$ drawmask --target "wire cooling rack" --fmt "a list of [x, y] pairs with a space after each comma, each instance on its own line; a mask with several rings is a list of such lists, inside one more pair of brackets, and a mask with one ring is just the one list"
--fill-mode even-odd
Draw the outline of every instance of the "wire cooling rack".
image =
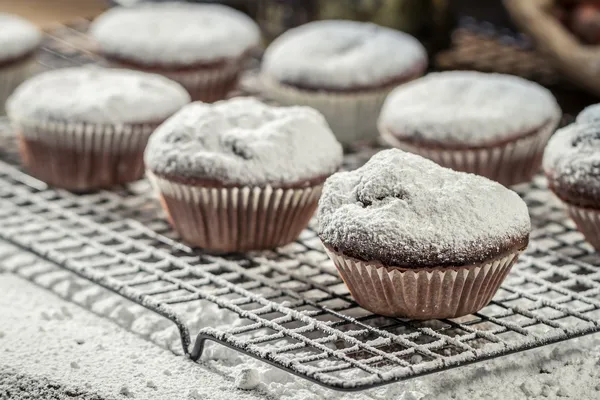
[[[149, 309], [171, 320], [179, 330], [183, 352], [195, 361], [201, 356], [206, 341], [214, 341], [324, 386], [340, 390], [360, 390], [473, 363], [600, 331], [600, 258], [566, 218], [562, 208], [547, 190], [543, 177], [517, 189], [529, 206], [533, 224], [530, 247], [514, 267], [492, 302], [480, 312], [457, 319], [418, 321], [374, 315], [355, 303], [324, 252], [312, 226], [305, 230], [296, 242], [276, 250], [216, 257], [181, 244], [166, 220], [146, 180], [116, 190], [79, 195], [51, 188], [20, 170], [9, 125], [4, 119], [0, 124], [1, 135], [0, 170], [0, 239], [10, 242]], [[40, 60], [46, 68], [96, 60], [92, 53], [74, 47], [72, 40], [86, 39], [77, 27], [64, 27], [53, 33]], [[222, 328], [207, 327], [192, 333], [184, 310], [207, 301], [238, 315], [242, 323]], [[376, 149], [365, 149], [345, 157], [346, 168], [354, 168], [365, 162]]]

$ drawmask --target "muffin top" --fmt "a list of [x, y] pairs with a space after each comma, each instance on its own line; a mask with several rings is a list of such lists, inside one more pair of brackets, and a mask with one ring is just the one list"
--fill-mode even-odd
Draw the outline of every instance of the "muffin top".
[[264, 104], [255, 99], [242, 97], [210, 104], [196, 102], [185, 107], [159, 127], [150, 138], [145, 155], [146, 166], [156, 174], [174, 180], [192, 183], [202, 182], [206, 184], [255, 186], [268, 185], [279, 187], [303, 185], [308, 180], [323, 180], [340, 167], [342, 160], [342, 149], [321, 114], [315, 110], [307, 107], [275, 107]]
[[256, 23], [249, 17], [241, 12], [226, 6], [213, 4], [169, 3], [148, 4], [137, 7], [119, 7], [111, 9], [96, 19], [90, 28], [90, 34], [100, 47], [101, 52], [108, 56], [145, 65], [158, 66], [184, 66], [213, 63], [240, 56], [250, 49], [260, 44], [260, 32]]
[[24, 56], [36, 49], [40, 44], [42, 39], [42, 35], [39, 29], [24, 19], [14, 15], [0, 13], [0, 62], [10, 61]]
[[421, 73], [426, 67], [427, 57], [423, 46], [413, 37], [405, 33], [368, 23], [340, 20], [330, 20], [312, 22], [290, 30], [274, 40], [265, 52], [262, 68], [265, 77], [284, 83], [308, 89], [348, 90], [367, 89], [391, 84], [397, 80]]
[[600, 107], [585, 109], [577, 118], [577, 122], [559, 130], [550, 140], [544, 154], [543, 165], [544, 170], [549, 180], [549, 185], [558, 196], [568, 202], [579, 206], [600, 209], [600, 118], [596, 118]]
[[179, 84], [159, 75], [151, 74], [128, 70], [84, 67], [61, 69], [45, 72], [34, 77], [19, 86], [7, 101], [7, 114], [17, 122], [34, 122], [50, 120], [73, 121], [99, 124], [161, 122], [191, 101], [188, 93]]
[[558, 122], [562, 112], [550, 91], [537, 84], [515, 76], [500, 74], [492, 74], [469, 71], [454, 71], [452, 72], [432, 73], [422, 78], [396, 88], [388, 97], [382, 109], [378, 124], [381, 132], [390, 134], [401, 140], [432, 147], [454, 147], [459, 148], [485, 146], [506, 142], [534, 133], [549, 124], [553, 129]]
[[354, 171], [337, 173], [327, 179], [319, 205], [319, 235], [324, 244], [337, 252], [364, 261], [379, 262], [385, 266], [407, 268], [423, 268], [441, 266], [461, 266], [485, 262], [526, 247], [530, 230], [530, 221], [527, 206], [516, 193], [484, 177], [446, 169], [422, 157], [395, 149], [380, 151], [362, 167]]

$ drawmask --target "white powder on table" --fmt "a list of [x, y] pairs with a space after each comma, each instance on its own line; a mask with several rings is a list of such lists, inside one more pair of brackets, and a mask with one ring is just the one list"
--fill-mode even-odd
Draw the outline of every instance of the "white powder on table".
[[0, 61], [8, 61], [19, 58], [33, 51], [40, 45], [42, 38], [42, 34], [38, 28], [24, 19], [15, 15], [0, 13]]
[[409, 74], [418, 68], [424, 71], [427, 61], [425, 49], [414, 37], [402, 32], [368, 23], [338, 20], [312, 22], [290, 30], [273, 41], [266, 51], [263, 59], [262, 72], [265, 76], [281, 82], [316, 88], [333, 89], [349, 89], [382, 85], [386, 84], [390, 81]]
[[253, 98], [240, 97], [211, 104], [196, 102], [185, 107], [158, 128], [150, 138], [145, 154], [145, 162], [149, 169], [157, 174], [185, 178], [215, 180], [225, 184], [253, 185], [276, 184], [295, 184], [305, 180], [328, 176], [339, 168], [342, 162], [342, 148], [335, 138], [323, 116], [317, 111], [307, 107], [276, 107], [267, 105]]

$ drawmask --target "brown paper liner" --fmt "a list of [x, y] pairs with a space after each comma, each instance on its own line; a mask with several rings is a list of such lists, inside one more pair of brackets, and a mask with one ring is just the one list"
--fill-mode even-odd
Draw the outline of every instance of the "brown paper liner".
[[33, 124], [16, 122], [21, 155], [26, 169], [30, 174], [51, 185], [74, 191], [86, 191], [110, 187], [134, 181], [142, 178], [144, 173], [143, 154], [148, 138], [158, 124], [104, 125], [58, 122]]
[[308, 224], [317, 206], [323, 184], [299, 188], [247, 187], [213, 187], [189, 185], [173, 182], [148, 172], [148, 177], [159, 194], [161, 202], [173, 227], [187, 243], [215, 252], [239, 252], [251, 250], [271, 249], [293, 242]]
[[212, 103], [226, 98], [228, 94], [236, 88], [238, 80], [244, 65], [245, 56], [243, 58], [228, 61], [224, 63], [213, 66], [203, 66], [196, 69], [192, 68], [181, 69], [153, 68], [147, 68], [132, 64], [126, 64], [113, 60], [109, 60], [110, 66], [120, 68], [136, 69], [145, 72], [160, 74], [182, 85], [189, 93], [193, 101], [199, 101]]
[[364, 262], [345, 256], [326, 247], [326, 250], [357, 303], [366, 309], [377, 314], [396, 317], [403, 317], [416, 319], [453, 318], [470, 314], [479, 311], [489, 303], [521, 253], [517, 251], [501, 258], [486, 263], [460, 267], [438, 267], [418, 269], [406, 269], [382, 266], [381, 264]]
[[567, 209], [569, 215], [575, 223], [578, 229], [584, 236], [587, 241], [598, 251], [600, 251], [600, 211], [592, 209], [579, 207], [565, 202]]
[[446, 149], [421, 146], [403, 141], [384, 129], [380, 129], [382, 138], [390, 145], [399, 149], [420, 155], [433, 161], [442, 166], [456, 170], [481, 175], [507, 186], [530, 181], [539, 171], [542, 161], [545, 147], [556, 126], [552, 123], [534, 133], [513, 141], [495, 146], [467, 149]]

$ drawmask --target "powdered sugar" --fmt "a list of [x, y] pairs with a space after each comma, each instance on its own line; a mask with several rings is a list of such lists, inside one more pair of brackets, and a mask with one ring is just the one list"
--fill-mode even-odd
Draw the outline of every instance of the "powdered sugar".
[[527, 238], [530, 230], [530, 221], [527, 207], [517, 194], [494, 182], [480, 176], [452, 171], [418, 156], [394, 149], [380, 152], [357, 171], [337, 173], [327, 180], [319, 206], [319, 234], [324, 243], [347, 255], [369, 261], [381, 261], [388, 264], [409, 267], [447, 265], [462, 265], [486, 260], [510, 249]]
[[42, 34], [34, 25], [23, 19], [17, 16], [8, 14], [0, 13], [0, 61], [9, 61], [23, 56], [35, 50], [39, 45], [42, 39]]
[[253, 98], [236, 98], [212, 104], [194, 103], [185, 107], [156, 130], [150, 139], [145, 156], [147, 167], [157, 174], [202, 179], [212, 179], [227, 184], [251, 185], [278, 184], [290, 184], [329, 175], [338, 169], [342, 161], [342, 150], [321, 114], [307, 107], [274, 107], [266, 105]]
[[198, 63], [206, 63], [218, 61], [227, 58], [237, 58], [250, 49], [259, 45], [260, 31], [255, 22], [243, 13], [228, 7], [216, 4], [158, 3], [132, 8], [114, 8], [97, 18], [91, 26], [90, 34], [98, 43], [102, 52], [108, 55], [148, 65], [183, 66]]
[[600, 104], [594, 104], [587, 107], [579, 113], [576, 119], [576, 123], [585, 123], [600, 122]]
[[158, 75], [127, 70], [86, 67], [55, 70], [43, 73], [22, 84], [7, 101], [7, 112], [11, 118], [18, 121], [39, 120], [47, 120], [72, 121], [103, 124], [107, 123], [129, 123], [160, 122], [174, 113], [190, 101], [189, 94], [177, 83]]
[[399, 138], [421, 143], [463, 146], [472, 146], [485, 145], [533, 132], [550, 123], [554, 127], [558, 124], [561, 114], [560, 108], [550, 91], [537, 84], [515, 76], [499, 74], [489, 74], [471, 71], [452, 71], [432, 74], [399, 87], [390, 94], [383, 107], [379, 120], [380, 131], [390, 132]]
[[381, 85], [410, 72], [417, 67], [426, 68], [426, 54], [422, 45], [413, 37], [404, 33], [372, 24], [349, 21], [316, 21], [290, 30], [275, 40], [265, 52], [262, 71], [265, 76], [281, 82], [320, 88], [347, 89]]

